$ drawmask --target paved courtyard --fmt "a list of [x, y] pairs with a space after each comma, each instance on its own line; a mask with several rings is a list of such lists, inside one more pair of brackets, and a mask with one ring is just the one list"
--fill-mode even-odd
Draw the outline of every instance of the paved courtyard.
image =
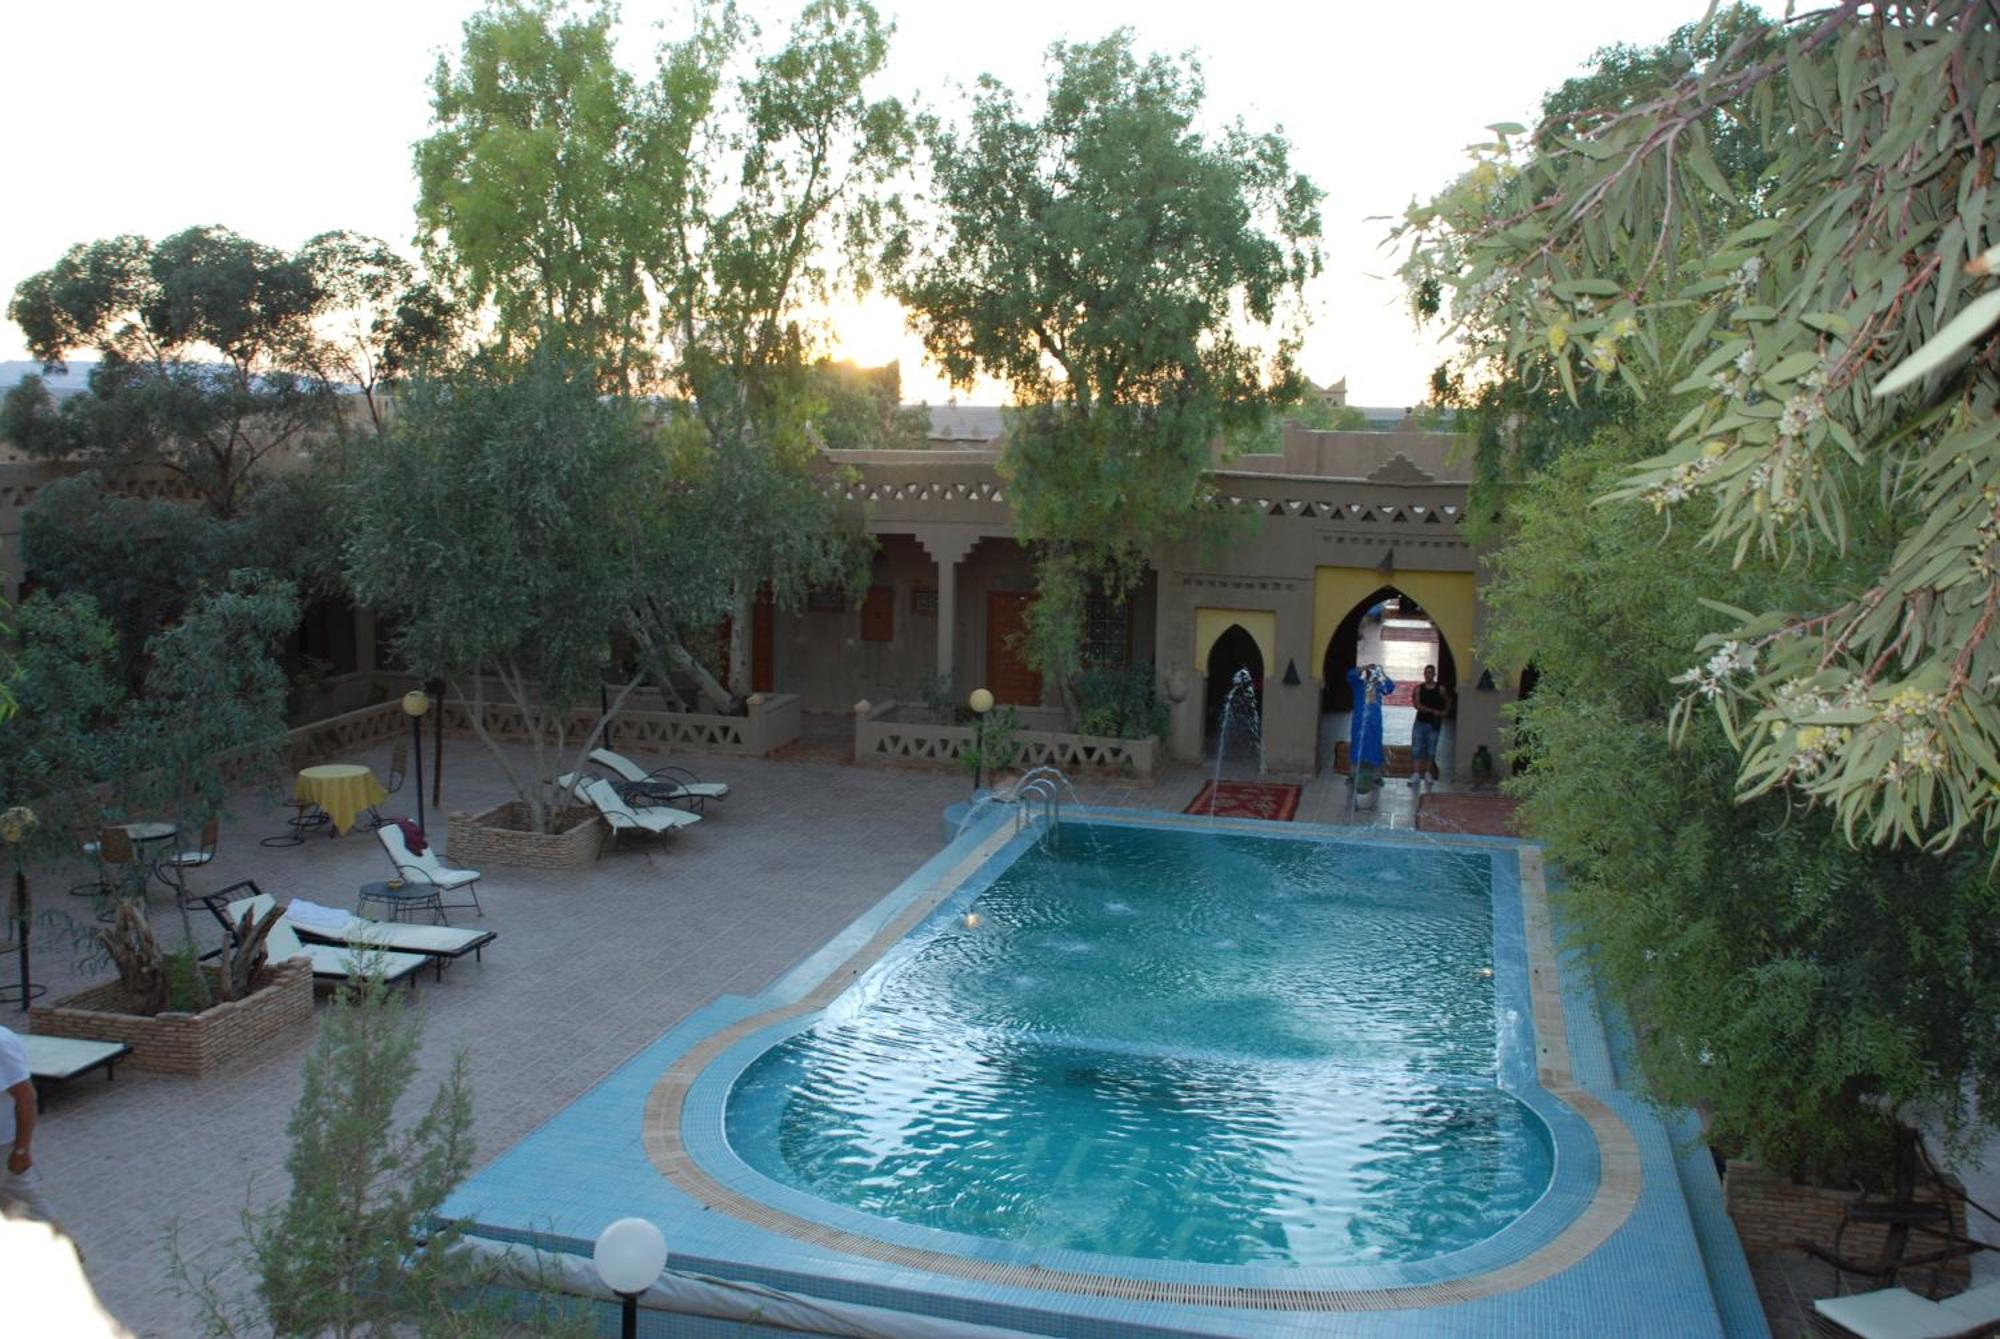
[[[663, 851], [629, 842], [576, 875], [489, 867], [479, 888], [485, 919], [454, 911], [454, 924], [482, 924], [500, 934], [480, 965], [466, 960], [406, 995], [422, 1023], [424, 1046], [411, 1104], [425, 1101], [457, 1048], [470, 1052], [480, 1164], [516, 1142], [686, 1015], [721, 994], [754, 994], [888, 892], [942, 845], [942, 810], [969, 791], [962, 773], [857, 767], [839, 757], [842, 720], [826, 718], [789, 760], [675, 757], [735, 792]], [[112, 1083], [95, 1074], [47, 1091], [36, 1150], [51, 1199], [87, 1254], [90, 1278], [113, 1315], [142, 1336], [194, 1333], [194, 1309], [169, 1291], [164, 1240], [173, 1222], [193, 1263], [244, 1289], [251, 1281], [228, 1246], [244, 1206], [263, 1206], [284, 1192], [285, 1123], [298, 1096], [311, 1029], [299, 1029], [260, 1059], [206, 1080], [164, 1077], [122, 1066]], [[386, 875], [382, 847], [367, 830], [273, 850], [257, 840], [282, 831], [285, 814], [264, 791], [235, 795], [214, 864], [191, 881], [198, 891], [250, 877], [271, 893], [353, 908], [358, 885]], [[1083, 803], [1181, 810], [1212, 773], [1192, 766], [1170, 768], [1151, 782], [1077, 778]], [[447, 740], [445, 810], [478, 810], [510, 794], [498, 766], [476, 741]], [[47, 928], [36, 938], [35, 973], [54, 999], [107, 976]], [[88, 904], [61, 891], [86, 875], [81, 865], [33, 871], [37, 910], [88, 916]], [[1350, 816], [1344, 778], [1302, 781], [1301, 821], [1343, 822]], [[1372, 821], [1408, 826], [1414, 796], [1392, 783]], [[179, 923], [157, 883], [152, 902], [162, 942], [179, 943]], [[384, 807], [394, 815], [411, 813], [415, 794], [407, 787]], [[194, 928], [205, 947], [220, 931], [204, 914]], [[355, 758], [386, 774], [388, 748]], [[1230, 758], [1225, 775], [1248, 779], [1255, 765]]]

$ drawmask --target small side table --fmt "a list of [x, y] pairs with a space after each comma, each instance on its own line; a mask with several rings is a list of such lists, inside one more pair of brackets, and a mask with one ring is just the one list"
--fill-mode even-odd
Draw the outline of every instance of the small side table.
[[390, 920], [414, 919], [417, 912], [430, 911], [434, 923], [448, 923], [441, 901], [437, 885], [425, 882], [407, 881], [396, 887], [385, 881], [364, 883], [359, 890], [360, 903], [358, 913], [365, 917], [369, 902], [379, 902], [387, 909]]

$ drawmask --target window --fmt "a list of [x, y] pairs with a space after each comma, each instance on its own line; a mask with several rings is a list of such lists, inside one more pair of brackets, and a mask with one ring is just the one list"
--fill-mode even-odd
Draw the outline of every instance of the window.
[[894, 641], [894, 588], [889, 586], [871, 586], [867, 592], [860, 609], [860, 634], [862, 640], [880, 642]]
[[1083, 664], [1091, 668], [1122, 668], [1131, 664], [1131, 625], [1128, 603], [1101, 596], [1090, 596], [1086, 603]]

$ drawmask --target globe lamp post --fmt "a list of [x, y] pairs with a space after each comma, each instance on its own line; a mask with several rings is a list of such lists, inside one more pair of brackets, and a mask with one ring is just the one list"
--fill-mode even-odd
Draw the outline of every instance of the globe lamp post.
[[610, 1223], [595, 1240], [593, 1263], [600, 1278], [622, 1301], [622, 1339], [637, 1339], [637, 1297], [656, 1281], [665, 1267], [668, 1251], [664, 1236], [654, 1224], [643, 1218], [629, 1217]]
[[422, 689], [414, 689], [404, 695], [401, 706], [411, 720], [417, 811], [416, 820], [419, 832], [425, 831], [422, 755], [421, 720], [430, 708], [430, 699]]
[[979, 688], [972, 691], [968, 699], [968, 705], [975, 714], [977, 726], [975, 749], [975, 774], [973, 782], [973, 792], [975, 797], [982, 786], [984, 761], [983, 742], [984, 723], [995, 702], [993, 694], [985, 688]]

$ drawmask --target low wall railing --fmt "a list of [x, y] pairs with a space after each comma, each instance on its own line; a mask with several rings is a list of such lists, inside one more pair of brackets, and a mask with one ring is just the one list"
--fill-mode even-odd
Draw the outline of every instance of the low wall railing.
[[[749, 699], [744, 716], [623, 707], [610, 719], [610, 746], [642, 752], [686, 751], [737, 756], [765, 756], [798, 738], [801, 726], [801, 698], [795, 694], [759, 694]], [[299, 767], [392, 741], [409, 728], [400, 695], [415, 682], [407, 676], [384, 673], [340, 685], [344, 693], [383, 693], [389, 699], [296, 727], [285, 735], [282, 746], [285, 757]], [[505, 740], [526, 740], [530, 735], [521, 710], [511, 702], [489, 698], [480, 705], [481, 721], [488, 736]], [[456, 738], [476, 738], [470, 701], [455, 695], [433, 705], [442, 715], [444, 732]], [[580, 742], [597, 725], [601, 713], [595, 705], [575, 708], [564, 723], [568, 736]], [[641, 690], [634, 698], [657, 700], [657, 696]]]
[[[978, 727], [904, 718], [920, 708], [891, 701], [872, 705], [866, 712], [856, 712], [854, 760], [859, 764], [919, 763], [956, 766], [976, 743]], [[1151, 776], [1157, 763], [1157, 738], [1125, 739], [1040, 729], [1017, 729], [1011, 737], [1018, 749], [1016, 767], [1052, 766], [1067, 772], [1081, 769], [1114, 771], [1139, 776]]]

